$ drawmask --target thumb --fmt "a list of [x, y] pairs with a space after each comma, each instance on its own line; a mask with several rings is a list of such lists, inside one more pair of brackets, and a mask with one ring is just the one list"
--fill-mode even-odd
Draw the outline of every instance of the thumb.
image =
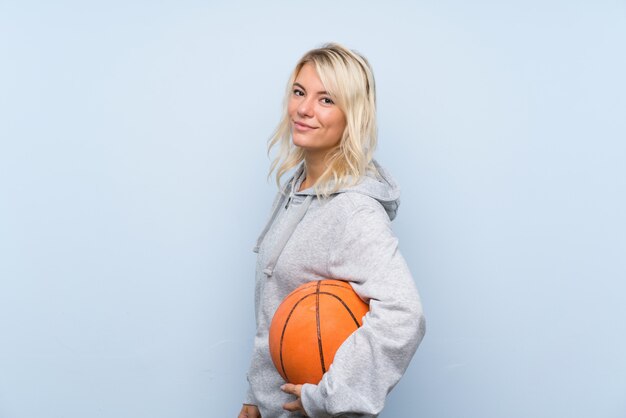
[[283, 392], [291, 394], [295, 394], [295, 385], [288, 383], [287, 384], [283, 384], [280, 388]]
[[301, 395], [301, 391], [302, 385], [299, 385], [288, 383], [281, 386], [281, 390], [282, 390], [286, 393], [294, 395], [298, 397], [302, 396]]

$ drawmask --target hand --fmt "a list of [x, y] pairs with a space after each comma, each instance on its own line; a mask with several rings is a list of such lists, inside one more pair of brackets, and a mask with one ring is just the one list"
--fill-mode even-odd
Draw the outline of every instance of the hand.
[[288, 383], [281, 386], [281, 390], [286, 393], [296, 396], [298, 398], [294, 401], [283, 405], [283, 409], [292, 412], [298, 412], [302, 413], [304, 417], [308, 416], [305, 411], [301, 400], [301, 393], [302, 385], [296, 385]]
[[262, 418], [258, 408], [256, 405], [243, 404], [242, 408], [238, 416], [238, 418]]

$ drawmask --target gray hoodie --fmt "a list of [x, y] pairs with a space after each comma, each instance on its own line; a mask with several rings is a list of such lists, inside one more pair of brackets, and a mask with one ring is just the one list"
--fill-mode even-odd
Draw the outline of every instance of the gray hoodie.
[[348, 338], [337, 351], [332, 364], [318, 385], [305, 384], [302, 389], [303, 406], [310, 417], [375, 417], [381, 412], [387, 395], [404, 373], [425, 332], [425, 325], [420, 299], [413, 279], [401, 254], [390, 224], [395, 217], [399, 203], [399, 189], [389, 174], [374, 161], [378, 174], [365, 176], [357, 185], [336, 193], [328, 199], [319, 200], [312, 188], [297, 192], [304, 177], [304, 166], [300, 166], [275, 199], [270, 218], [254, 249], [258, 253], [256, 270], [255, 309], [257, 330], [251, 364], [248, 373], [249, 389], [245, 403], [257, 405], [263, 418], [272, 418], [296, 416], [282, 409], [283, 404], [294, 400], [293, 396], [282, 392], [279, 387], [285, 383], [273, 365], [269, 351], [268, 333], [273, 314], [281, 302], [293, 289], [306, 282], [330, 278], [349, 282], [357, 294], [371, 307], [363, 320], [363, 325]]

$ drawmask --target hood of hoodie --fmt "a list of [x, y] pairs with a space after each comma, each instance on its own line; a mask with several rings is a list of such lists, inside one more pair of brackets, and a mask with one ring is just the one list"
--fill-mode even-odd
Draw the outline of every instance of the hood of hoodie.
[[[340, 189], [334, 193], [334, 195], [349, 192], [354, 192], [366, 195], [378, 201], [385, 209], [391, 221], [396, 217], [400, 201], [400, 190], [397, 184], [391, 175], [375, 160], [372, 161], [378, 173], [370, 173], [354, 186]], [[315, 192], [313, 188], [309, 188], [301, 191], [296, 191], [299, 187], [303, 179], [304, 170], [304, 166], [302, 163], [292, 177], [285, 188], [286, 194], [305, 196], [315, 196]]]
[[[318, 198], [312, 187], [301, 191], [297, 191], [304, 178], [304, 164], [301, 164], [284, 186], [283, 190], [277, 196], [272, 213], [265, 227], [258, 238], [253, 251], [258, 253], [261, 244], [281, 210], [287, 208], [292, 201], [298, 200], [297, 212], [283, 232], [269, 259], [264, 271], [268, 277], [272, 275], [273, 269], [282, 251], [300, 222], [304, 217], [313, 200]], [[346, 192], [359, 193], [370, 197], [378, 201], [383, 207], [391, 221], [396, 217], [400, 201], [400, 190], [393, 178], [377, 161], [372, 160], [377, 172], [366, 175], [356, 184], [350, 187], [340, 189], [333, 194], [333, 196]]]

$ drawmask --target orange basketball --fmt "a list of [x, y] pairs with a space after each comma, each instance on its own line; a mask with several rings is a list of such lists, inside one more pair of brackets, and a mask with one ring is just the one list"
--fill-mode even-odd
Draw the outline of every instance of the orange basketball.
[[330, 366], [337, 350], [347, 337], [362, 325], [362, 319], [369, 309], [368, 305], [362, 301], [347, 282], [336, 280], [322, 280], [303, 284], [287, 296], [278, 308], [271, 323], [269, 337], [269, 346], [272, 359], [276, 368], [286, 382], [297, 384], [310, 383], [317, 384]]

